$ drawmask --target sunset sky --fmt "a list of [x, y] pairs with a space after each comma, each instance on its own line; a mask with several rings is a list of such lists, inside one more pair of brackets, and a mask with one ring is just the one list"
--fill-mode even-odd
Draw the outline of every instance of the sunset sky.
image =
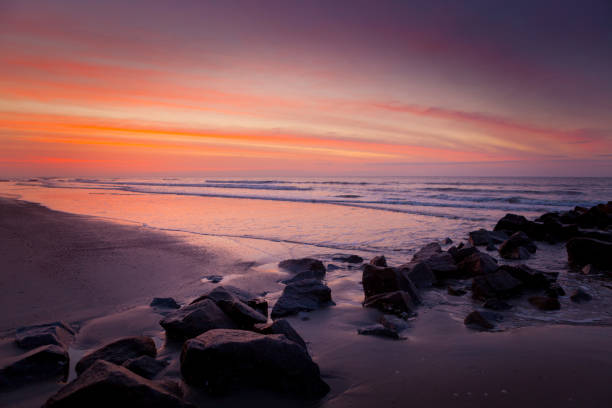
[[21, 1], [0, 0], [0, 176], [155, 175], [521, 175], [575, 175], [612, 176], [612, 3], [608, 1], [290, 1]]

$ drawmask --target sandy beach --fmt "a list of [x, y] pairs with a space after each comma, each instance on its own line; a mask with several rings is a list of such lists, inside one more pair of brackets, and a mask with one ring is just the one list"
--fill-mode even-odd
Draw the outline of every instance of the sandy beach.
[[[200, 391], [186, 386], [186, 398], [199, 405], [242, 406], [253, 398], [265, 406], [366, 407], [376, 404], [399, 408], [408, 404], [467, 407], [492, 405], [506, 407], [552, 404], [559, 407], [606, 406], [611, 395], [608, 382], [612, 369], [612, 358], [608, 352], [612, 331], [610, 327], [560, 325], [532, 327], [496, 332], [474, 332], [440, 308], [421, 308], [402, 342], [357, 335], [355, 328], [373, 323], [377, 311], [361, 307], [360, 274], [329, 274], [327, 279], [337, 305], [287, 319], [306, 341], [324, 379], [331, 387], [331, 392], [319, 402], [301, 402], [272, 392], [246, 391], [227, 397], [212, 399]], [[75, 361], [86, 352], [117, 338], [130, 335], [149, 335], [155, 339], [160, 354], [175, 361], [167, 372], [168, 377], [180, 379], [177, 347], [165, 341], [164, 333], [158, 323], [161, 316], [147, 305], [154, 296], [173, 296], [184, 303], [215, 286], [211, 283], [202, 283], [201, 276], [240, 273], [251, 278], [232, 282], [243, 289], [250, 290], [258, 272], [245, 267], [243, 257], [220, 249], [194, 246], [179, 235], [171, 235], [143, 227], [53, 211], [39, 205], [4, 198], [0, 202], [0, 232], [2, 272], [0, 286], [2, 290], [2, 327], [1, 357], [6, 358], [18, 352], [10, 337], [14, 328], [64, 319], [79, 331], [69, 353]], [[3, 406], [32, 407], [41, 405], [62, 384], [44, 383], [0, 395]], [[279, 285], [268, 275], [258, 284], [270, 286], [268, 300], [274, 302]]]

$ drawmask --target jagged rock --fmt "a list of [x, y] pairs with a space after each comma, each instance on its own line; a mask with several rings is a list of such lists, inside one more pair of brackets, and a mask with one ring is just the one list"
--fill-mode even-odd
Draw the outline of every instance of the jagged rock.
[[588, 301], [592, 300], [592, 295], [591, 295], [579, 287], [578, 289], [574, 291], [570, 297], [571, 300], [577, 303], [588, 302]]
[[486, 300], [483, 305], [484, 308], [499, 311], [508, 310], [512, 308], [513, 306], [504, 301], [499, 299], [492, 298]]
[[450, 286], [447, 289], [447, 293], [452, 296], [462, 296], [466, 294], [468, 292], [464, 289], [460, 288], [454, 288]]
[[583, 266], [589, 264], [607, 270], [612, 270], [612, 243], [589, 238], [573, 238], [567, 242], [566, 247], [568, 255], [568, 262], [575, 266]]
[[210, 299], [205, 299], [198, 302], [181, 308], [169, 314], [160, 321], [160, 325], [165, 329], [168, 337], [179, 339], [186, 339], [194, 337], [211, 329], [224, 328], [237, 328], [236, 324]]
[[416, 263], [411, 263], [402, 265], [396, 269], [396, 273], [400, 275], [403, 279], [407, 279], [414, 284], [415, 288], [421, 289], [430, 288], [436, 282], [436, 278], [427, 264], [423, 262]]
[[289, 284], [285, 288], [281, 296], [273, 307], [271, 315], [273, 319], [297, 313], [301, 311], [311, 311], [327, 305], [333, 304], [331, 296], [331, 289], [320, 281], [315, 279], [308, 279]]
[[16, 357], [10, 358], [3, 361], [3, 366], [0, 370], [0, 392], [26, 385], [34, 381], [54, 379], [64, 379], [68, 376], [69, 358], [67, 351], [61, 347], [56, 345], [45, 345], [36, 348]]
[[414, 254], [410, 264], [425, 263], [429, 267], [436, 277], [441, 279], [446, 277], [455, 273], [457, 269], [454, 257], [448, 252], [443, 252], [438, 242], [433, 242], [421, 248], [418, 252]]
[[530, 222], [523, 216], [509, 213], [499, 220], [494, 228], [494, 231], [508, 231], [512, 233], [519, 231], [527, 232], [530, 228]]
[[193, 408], [193, 406], [183, 401], [180, 397], [169, 392], [162, 383], [148, 380], [134, 373], [123, 367], [102, 360], [98, 360], [75, 380], [63, 387], [47, 401], [43, 408], [102, 407], [120, 407], [143, 408], [153, 407], [174, 408]]
[[442, 252], [442, 249], [439, 243], [435, 242], [426, 245], [417, 251], [413, 256], [411, 262], [423, 262], [435, 255], [436, 255]]
[[265, 317], [269, 316], [268, 315], [268, 307], [269, 307], [268, 303], [265, 299], [261, 298], [255, 298], [247, 301], [246, 304], [253, 309], [261, 314]]
[[75, 368], [78, 376], [93, 364], [96, 360], [103, 360], [120, 365], [128, 360], [143, 356], [157, 357], [157, 350], [155, 344], [152, 338], [144, 336], [130, 337], [120, 339], [110, 343], [94, 351], [87, 354], [78, 361]]
[[493, 312], [478, 311], [474, 311], [468, 314], [464, 320], [465, 325], [472, 329], [479, 330], [489, 330], [495, 328], [495, 322], [503, 320], [503, 316]]
[[326, 270], [324, 265], [321, 261], [311, 258], [303, 258], [299, 259], [291, 259], [282, 261], [277, 265], [281, 268], [296, 274], [309, 271], [313, 272], [316, 276], [320, 276], [321, 280], [325, 275]]
[[540, 296], [534, 296], [527, 299], [532, 305], [541, 310], [545, 311], [560, 310], [560, 304], [558, 299], [554, 297]]
[[470, 256], [475, 253], [477, 253], [480, 251], [475, 247], [464, 247], [458, 248], [453, 247], [449, 248], [448, 253], [450, 253], [454, 260], [456, 264], [458, 264], [466, 258]]
[[493, 244], [499, 244], [503, 242], [508, 238], [507, 234], [501, 231], [489, 231], [484, 229], [480, 229], [475, 231], [471, 231], [469, 234], [469, 239], [470, 243], [474, 246], [483, 246]]
[[377, 295], [371, 296], [364, 301], [364, 307], [369, 307], [376, 308], [384, 312], [398, 315], [403, 317], [406, 316], [412, 316], [416, 314], [417, 304], [409, 292], [401, 291], [394, 291], [396, 292], [382, 293]]
[[376, 256], [371, 259], [369, 263], [372, 265], [382, 267], [388, 267], [386, 259], [384, 255], [380, 255], [382, 256]]
[[226, 394], [231, 388], [246, 384], [250, 386], [254, 385], [278, 390], [311, 399], [319, 399], [329, 392], [329, 386], [321, 379], [318, 366], [313, 362], [305, 348], [280, 334], [266, 335], [240, 330], [219, 330], [209, 331], [185, 343], [181, 355], [181, 372], [185, 381], [194, 386], [203, 387], [213, 395]]
[[515, 278], [522, 282], [526, 288], [540, 290], [544, 290], [550, 287], [557, 279], [558, 273], [542, 272], [533, 269], [526, 265], [522, 264], [517, 266], [503, 265], [499, 267], [499, 270], [503, 270], [511, 274]]
[[363, 262], [363, 258], [357, 255], [340, 255], [332, 257], [332, 260], [340, 262], [349, 263], [361, 263]]
[[71, 344], [74, 339], [75, 332], [70, 326], [63, 322], [55, 322], [46, 324], [23, 327], [16, 329], [15, 341], [19, 347], [27, 350], [46, 345], [56, 345], [66, 349]]
[[166, 367], [170, 364], [164, 360], [159, 360], [147, 355], [144, 355], [139, 357], [127, 360], [121, 365], [131, 371], [145, 378], [149, 379], [153, 378]]
[[500, 245], [499, 250], [500, 256], [506, 259], [527, 259], [530, 253], [535, 253], [537, 248], [535, 244], [531, 240], [524, 232], [518, 231]]
[[254, 329], [257, 332], [263, 334], [283, 334], [288, 339], [295, 342], [305, 348], [307, 348], [306, 343], [300, 335], [295, 330], [286, 319], [279, 319], [269, 323], [256, 325]]
[[395, 268], [387, 267], [380, 267], [368, 264], [363, 267], [362, 282], [366, 299], [371, 296], [394, 291], [399, 290], [399, 278], [398, 273]]
[[153, 307], [171, 309], [179, 309], [180, 305], [176, 302], [176, 300], [170, 297], [164, 298], [163, 298], [155, 297], [150, 304], [151, 307]]
[[475, 252], [465, 258], [460, 262], [457, 265], [458, 272], [460, 277], [471, 277], [495, 272], [498, 267], [497, 261], [487, 254], [480, 252]]
[[396, 340], [401, 338], [398, 332], [381, 324], [372, 325], [360, 328], [357, 330], [358, 334], [363, 335], [368, 335], [396, 339]]
[[495, 272], [474, 277], [472, 285], [472, 294], [474, 298], [485, 300], [491, 298], [507, 298], [518, 294], [522, 288], [522, 282], [515, 278], [509, 273], [503, 269]]
[[228, 316], [233, 320], [239, 328], [247, 329], [251, 329], [254, 324], [267, 322], [267, 315], [265, 316], [249, 306], [233, 293], [222, 286], [218, 286], [206, 295], [200, 297], [194, 302], [196, 303], [202, 299], [210, 299]]

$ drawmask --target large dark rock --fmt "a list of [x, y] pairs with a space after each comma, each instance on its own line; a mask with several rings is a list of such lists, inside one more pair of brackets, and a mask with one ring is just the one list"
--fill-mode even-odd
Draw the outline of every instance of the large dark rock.
[[509, 231], [513, 233], [519, 231], [525, 232], [530, 222], [523, 216], [509, 213], [507, 214], [499, 220], [494, 228], [494, 231]]
[[448, 252], [442, 251], [441, 246], [436, 241], [425, 246], [415, 253], [411, 261], [408, 265], [415, 265], [419, 263], [425, 263], [431, 270], [437, 279], [443, 279], [456, 273], [457, 269], [454, 257]]
[[556, 280], [559, 273], [543, 272], [535, 270], [526, 265], [522, 264], [517, 266], [505, 265], [500, 266], [498, 270], [502, 270], [508, 272], [515, 278], [522, 282], [525, 288], [537, 290], [547, 290]]
[[555, 297], [539, 296], [534, 296], [527, 299], [532, 305], [541, 310], [546, 311], [560, 310], [560, 304], [559, 300]]
[[156, 357], [157, 351], [155, 344], [152, 338], [144, 336], [130, 337], [120, 339], [106, 345], [94, 351], [87, 354], [79, 360], [75, 368], [78, 376], [98, 360], [103, 360], [120, 365], [128, 360], [139, 357], [144, 356]]
[[482, 275], [495, 272], [498, 267], [497, 261], [486, 253], [479, 252], [475, 252], [465, 258], [457, 264], [458, 276], [466, 278]]
[[164, 360], [159, 360], [147, 355], [144, 355], [139, 357], [125, 361], [122, 365], [127, 368], [131, 371], [145, 378], [149, 379], [153, 378], [166, 367], [169, 365], [168, 361]]
[[448, 253], [450, 253], [454, 260], [456, 264], [458, 264], [466, 258], [474, 254], [474, 253], [478, 253], [480, 251], [475, 247], [464, 247], [460, 248], [453, 247], [449, 248]]
[[512, 276], [511, 274], [504, 270], [499, 270], [492, 273], [475, 276], [472, 285], [472, 294], [474, 298], [484, 300], [492, 298], [508, 298], [518, 294], [522, 288], [522, 282]]
[[298, 313], [302, 311], [311, 311], [327, 305], [333, 304], [331, 296], [331, 289], [320, 281], [315, 279], [308, 279], [289, 284], [285, 288], [281, 296], [273, 307], [271, 315], [273, 319]]
[[376, 256], [371, 259], [369, 263], [372, 265], [382, 267], [388, 267], [386, 259], [384, 255], [380, 255], [382, 256]]
[[267, 316], [263, 315], [245, 303], [231, 291], [222, 286], [218, 286], [209, 293], [199, 298], [195, 302], [201, 301], [201, 299], [210, 299], [228, 316], [234, 321], [239, 328], [247, 329], [251, 329], [254, 324], [263, 323], [267, 322]]
[[607, 204], [599, 204], [578, 215], [576, 222], [580, 227], [589, 228], [608, 229], [612, 224], [612, 202], [608, 202]]
[[575, 266], [583, 266], [589, 264], [605, 270], [612, 270], [612, 243], [589, 238], [573, 238], [567, 242], [566, 247], [568, 255], [568, 262]]
[[160, 383], [148, 380], [134, 373], [123, 367], [104, 361], [98, 360], [79, 377], [62, 388], [46, 402], [43, 408], [70, 408], [83, 407], [98, 408], [119, 407], [142, 408], [185, 408], [193, 406], [185, 402], [178, 396], [170, 392]]
[[155, 308], [170, 309], [176, 309], [180, 308], [180, 306], [176, 301], [176, 300], [170, 297], [165, 298], [155, 297], [150, 304], [150, 306]]
[[75, 333], [70, 326], [63, 322], [55, 322], [46, 324], [23, 327], [16, 329], [15, 341], [19, 347], [27, 350], [46, 345], [56, 345], [65, 349], [73, 342]]
[[468, 314], [464, 320], [464, 324], [468, 327], [475, 330], [488, 330], [496, 328], [496, 322], [503, 320], [503, 316], [493, 312], [479, 311], [474, 311]]
[[334, 261], [348, 263], [361, 263], [363, 262], [363, 258], [357, 255], [337, 255], [331, 258]]
[[195, 303], [181, 308], [169, 314], [160, 321], [160, 325], [165, 329], [168, 337], [179, 339], [186, 339], [194, 337], [207, 331], [208, 330], [220, 328], [237, 328], [236, 324], [210, 299], [205, 299]]
[[383, 312], [393, 314], [404, 317], [416, 315], [417, 303], [410, 293], [399, 290], [398, 291], [387, 293], [383, 293], [369, 297], [364, 302], [364, 306], [367, 307], [377, 308]]
[[501, 257], [507, 259], [527, 259], [530, 253], [535, 253], [537, 248], [531, 239], [523, 231], [518, 231], [513, 234], [499, 246], [499, 252]]
[[226, 394], [234, 387], [247, 386], [257, 386], [274, 389], [310, 399], [319, 399], [329, 392], [329, 386], [321, 379], [318, 366], [313, 362], [305, 348], [293, 341], [288, 340], [284, 335], [266, 335], [240, 330], [211, 330], [185, 343], [181, 355], [181, 372], [185, 381], [191, 385], [204, 388], [213, 395]]
[[312, 272], [316, 275], [321, 279], [324, 277], [326, 270], [324, 265], [321, 261], [311, 258], [303, 258], [299, 259], [291, 259], [282, 261], [277, 265], [281, 268], [293, 273]]
[[395, 268], [389, 267], [378, 267], [370, 264], [366, 264], [363, 269], [362, 278], [362, 282], [365, 298], [382, 293], [385, 293], [399, 290], [399, 279], [398, 272]]
[[470, 243], [474, 246], [486, 246], [490, 244], [500, 244], [509, 237], [502, 231], [489, 231], [484, 229], [480, 229], [475, 231], [471, 231], [469, 234], [469, 239]]
[[411, 262], [423, 262], [435, 255], [442, 253], [442, 249], [439, 243], [435, 242], [426, 245], [417, 251], [413, 256]]
[[411, 263], [403, 265], [397, 268], [398, 273], [402, 274], [410, 280], [417, 288], [421, 289], [430, 288], [436, 282], [436, 278], [434, 274], [428, 264], [423, 262], [419, 262], [417, 263]]
[[261, 324], [256, 325], [254, 329], [257, 332], [263, 334], [282, 334], [290, 340], [295, 342], [305, 348], [307, 347], [305, 342], [301, 336], [295, 330], [286, 319], [278, 319], [271, 323]]
[[0, 370], [0, 392], [3, 391], [29, 384], [34, 381], [57, 379], [65, 380], [68, 374], [69, 364], [69, 357], [67, 351], [61, 347], [56, 345], [44, 345], [29, 351], [21, 355], [3, 361], [3, 366]]

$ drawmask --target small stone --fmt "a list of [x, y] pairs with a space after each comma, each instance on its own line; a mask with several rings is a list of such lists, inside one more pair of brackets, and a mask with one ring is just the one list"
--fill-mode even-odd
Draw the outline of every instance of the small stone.
[[204, 278], [210, 281], [210, 282], [215, 284], [219, 283], [223, 280], [223, 276], [217, 275], [209, 275], [211, 276], [207, 276]]
[[472, 311], [464, 320], [464, 324], [470, 328], [478, 330], [489, 330], [495, 328], [495, 324], [494, 322], [503, 320], [503, 316], [496, 313], [491, 312], [477, 311]]
[[153, 307], [171, 309], [179, 309], [180, 305], [176, 302], [176, 300], [170, 297], [164, 298], [163, 298], [155, 297], [150, 304], [151, 307]]
[[394, 339], [400, 339], [398, 332], [390, 328], [386, 327], [381, 324], [376, 324], [374, 325], [368, 326], [361, 328], [357, 330], [358, 334], [363, 335], [369, 335]]

